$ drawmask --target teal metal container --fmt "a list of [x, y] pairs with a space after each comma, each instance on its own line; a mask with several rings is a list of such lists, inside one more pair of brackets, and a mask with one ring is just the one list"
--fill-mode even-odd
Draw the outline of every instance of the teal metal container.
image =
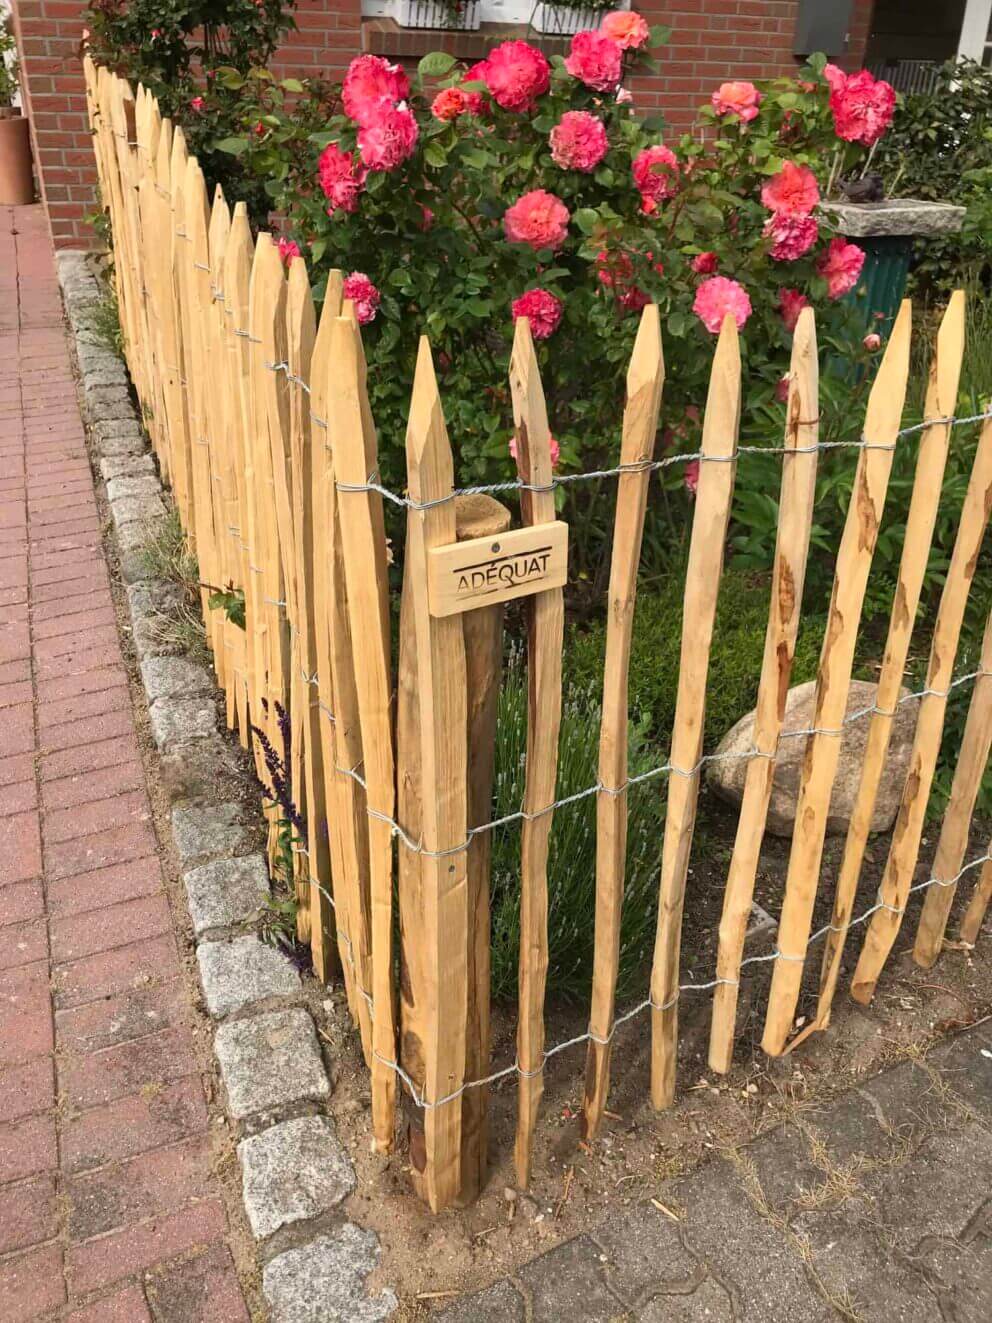
[[852, 239], [866, 254], [861, 276], [855, 288], [845, 299], [848, 304], [858, 309], [866, 332], [874, 330], [886, 338], [890, 332], [905, 292], [915, 240], [913, 236], [891, 236], [879, 235]]

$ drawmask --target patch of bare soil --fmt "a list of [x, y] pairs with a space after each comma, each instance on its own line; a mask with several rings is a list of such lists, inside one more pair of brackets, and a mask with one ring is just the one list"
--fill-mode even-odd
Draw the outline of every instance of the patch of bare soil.
[[[346, 1209], [351, 1218], [379, 1233], [384, 1255], [375, 1279], [401, 1295], [403, 1320], [421, 1319], [463, 1293], [481, 1289], [554, 1245], [606, 1220], [614, 1211], [651, 1197], [665, 1179], [691, 1170], [719, 1150], [735, 1149], [801, 1111], [817, 1106], [906, 1056], [920, 1055], [938, 1038], [992, 1013], [992, 969], [981, 953], [948, 950], [931, 972], [916, 967], [910, 954], [922, 897], [916, 894], [871, 1008], [861, 1008], [845, 995], [864, 928], [852, 930], [830, 1027], [782, 1058], [770, 1059], [759, 1049], [771, 964], [755, 964], [741, 991], [734, 1068], [721, 1078], [706, 1067], [711, 995], [684, 993], [681, 1001], [678, 1097], [671, 1110], [655, 1114], [649, 1102], [650, 1021], [646, 1011], [623, 1026], [616, 1036], [610, 1110], [598, 1139], [585, 1145], [578, 1131], [586, 1044], [572, 1047], [549, 1059], [530, 1190], [516, 1191], [512, 1160], [517, 1088], [512, 1074], [491, 1090], [491, 1178], [481, 1198], [471, 1206], [433, 1216], [411, 1191], [405, 1134], [388, 1159], [371, 1153], [369, 1080], [341, 989], [309, 987], [334, 1084], [329, 1110], [359, 1172], [358, 1186]], [[687, 894], [681, 981], [705, 982], [713, 977], [716, 935], [737, 816], [704, 791]], [[780, 911], [790, 842], [767, 837], [755, 899], [774, 915]], [[827, 922], [845, 838], [828, 837], [813, 930]], [[870, 842], [854, 914], [873, 905], [890, 838], [876, 835]], [[548, 1003], [547, 1045], [584, 1033], [587, 1009]], [[514, 1062], [515, 1008], [501, 1007], [494, 1014], [493, 1069]], [[822, 947], [810, 949], [798, 1017], [810, 1016], [815, 1008]], [[916, 877], [925, 880], [936, 844], [937, 827], [927, 830]], [[989, 837], [989, 823], [976, 823], [967, 859], [984, 851]], [[963, 880], [949, 933], [977, 878], [977, 870]], [[772, 949], [767, 938], [746, 955]]]

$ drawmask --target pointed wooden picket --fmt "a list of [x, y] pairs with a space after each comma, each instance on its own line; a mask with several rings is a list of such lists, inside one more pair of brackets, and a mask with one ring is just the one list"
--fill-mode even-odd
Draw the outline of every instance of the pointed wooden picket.
[[[520, 1073], [515, 1158], [516, 1179], [521, 1186], [529, 1185], [534, 1132], [543, 1088], [544, 1048], [544, 1005], [548, 960], [548, 908], [547, 875], [549, 843], [553, 815], [549, 808], [555, 797], [562, 696], [562, 656], [564, 625], [564, 602], [561, 587], [534, 594], [526, 600], [528, 689], [527, 751], [521, 844], [520, 948], [518, 982], [517, 1062]], [[554, 521], [555, 511], [549, 429], [545, 398], [527, 317], [516, 321], [510, 369], [518, 474], [527, 486], [520, 491], [522, 524], [534, 526]]]
[[377, 471], [376, 440], [365, 387], [365, 363], [358, 326], [351, 317], [341, 316], [334, 324], [329, 369], [328, 410], [333, 417], [333, 471], [337, 485], [344, 568], [368, 810], [367, 828], [371, 901], [372, 995], [372, 1101], [374, 1137], [378, 1150], [388, 1152], [393, 1146], [396, 1091], [396, 1051], [392, 967], [392, 822], [395, 808], [394, 760], [391, 721], [391, 678], [385, 537], [382, 522], [381, 497], [365, 487], [370, 472]]
[[880, 974], [900, 928], [916, 866], [937, 758], [939, 753], [950, 684], [969, 591], [975, 574], [992, 504], [992, 421], [988, 421], [982, 429], [938, 610], [926, 679], [926, 693], [921, 699], [910, 762], [879, 893], [882, 908], [874, 914], [867, 929], [851, 987], [851, 995], [864, 1005], [870, 1002]]
[[649, 485], [664, 379], [664, 365], [658, 307], [650, 304], [643, 311], [627, 374], [627, 397], [621, 438], [620, 463], [633, 471], [621, 475], [618, 481], [609, 590], [602, 714], [599, 746], [596, 854], [596, 915], [590, 1022], [582, 1126], [587, 1139], [596, 1135], [607, 1102], [620, 946], [620, 922], [624, 886], [628, 813], [626, 783], [628, 772], [628, 679], [638, 572]]
[[813, 310], [808, 308], [801, 312], [794, 331], [789, 379], [780, 502], [769, 611], [752, 742], [756, 755], [748, 765], [735, 842], [726, 885], [720, 927], [709, 1051], [709, 1067], [723, 1074], [730, 1068], [734, 1042], [742, 953], [751, 912], [755, 880], [773, 787], [777, 753], [799, 627], [815, 496], [819, 410], [819, 382], [816, 334]]
[[941, 952], [944, 935], [957, 889], [956, 879], [964, 863], [973, 813], [992, 746], [992, 613], [986, 624], [979, 667], [981, 672], [975, 681], [948, 804], [945, 812], [931, 874], [935, 882], [926, 892], [913, 952], [916, 963], [930, 969]]
[[810, 932], [830, 801], [838, 763], [859, 621], [886, 494], [907, 387], [911, 324], [910, 304], [903, 302], [869, 397], [864, 430], [865, 447], [859, 453], [852, 495], [839, 550], [814, 699], [813, 734], [808, 737], [796, 811], [794, 831], [762, 1045], [771, 1056], [783, 1052], [794, 1020]]
[[[815, 1017], [795, 1043], [828, 1023], [878, 791], [884, 774], [895, 715], [928, 562], [952, 430], [950, 421], [935, 423], [921, 434], [916, 470], [890, 624], [861, 773], [835, 893], [833, 912], [824, 948], [819, 999]], [[951, 419], [955, 408], [964, 347], [965, 297], [960, 290], [952, 296], [938, 333], [924, 409], [926, 419]]]
[[656, 1110], [670, 1106], [674, 1098], [678, 1033], [678, 1005], [681, 934], [685, 888], [697, 806], [705, 713], [705, 697], [710, 651], [734, 485], [741, 400], [741, 369], [738, 332], [732, 317], [725, 317], [713, 359], [703, 425], [700, 468], [685, 585], [679, 678], [671, 747], [656, 938], [650, 988], [652, 1012], [651, 1099]]

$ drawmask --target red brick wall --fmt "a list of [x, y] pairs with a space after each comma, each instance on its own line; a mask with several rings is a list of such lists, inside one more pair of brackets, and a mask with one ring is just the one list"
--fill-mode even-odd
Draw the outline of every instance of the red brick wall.
[[[14, 0], [15, 28], [22, 57], [22, 92], [31, 119], [37, 174], [57, 247], [88, 246], [94, 238], [83, 217], [95, 208], [95, 176], [85, 114], [84, 88], [78, 53], [82, 35], [82, 0]], [[661, 108], [676, 129], [690, 124], [696, 108], [720, 82], [730, 78], [760, 78], [793, 71], [797, 65], [791, 49], [799, 0], [643, 0], [640, 6], [649, 22], [666, 24], [672, 28], [671, 43], [662, 51], [660, 73], [635, 88], [637, 106]], [[297, 16], [298, 31], [290, 36], [275, 65], [280, 74], [337, 76], [361, 47], [360, 0], [300, 0]], [[863, 59], [873, 0], [855, 0], [850, 49], [842, 63], [857, 68]]]
[[[656, 76], [638, 80], [634, 88], [636, 105], [661, 110], [675, 129], [682, 131], [692, 123], [696, 109], [721, 82], [733, 79], [759, 79], [794, 73], [800, 62], [792, 53], [799, 0], [642, 0], [636, 5], [650, 24], [665, 24], [673, 31], [668, 45], [660, 51]], [[852, 14], [849, 49], [838, 61], [845, 68], [859, 68], [863, 61], [874, 0], [855, 0]]]

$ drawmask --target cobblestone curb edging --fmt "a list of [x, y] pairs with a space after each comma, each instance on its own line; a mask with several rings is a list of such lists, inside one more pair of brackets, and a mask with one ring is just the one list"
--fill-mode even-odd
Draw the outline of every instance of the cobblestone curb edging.
[[376, 1236], [344, 1219], [339, 1206], [356, 1184], [353, 1167], [321, 1105], [332, 1090], [312, 1019], [303, 1005], [300, 976], [285, 956], [258, 941], [250, 923], [269, 886], [264, 856], [257, 849], [257, 823], [246, 821], [243, 804], [231, 801], [231, 786], [239, 775], [239, 752], [218, 728], [213, 676], [156, 636], [153, 620], [178, 595], [174, 583], [150, 578], [140, 548], [167, 516], [167, 498], [134, 404], [125, 365], [99, 332], [97, 310], [104, 296], [88, 255], [66, 250], [57, 254], [58, 273], [78, 364], [80, 405], [112, 516], [141, 677], [148, 700], [151, 728], [171, 801], [173, 837], [195, 935], [197, 961], [207, 1010], [216, 1024], [214, 1047], [230, 1117], [241, 1137], [238, 1146], [245, 1211], [257, 1241], [263, 1269], [263, 1289], [272, 1323], [379, 1323], [397, 1310], [397, 1299], [390, 1289], [369, 1294], [366, 1283], [381, 1254]]

